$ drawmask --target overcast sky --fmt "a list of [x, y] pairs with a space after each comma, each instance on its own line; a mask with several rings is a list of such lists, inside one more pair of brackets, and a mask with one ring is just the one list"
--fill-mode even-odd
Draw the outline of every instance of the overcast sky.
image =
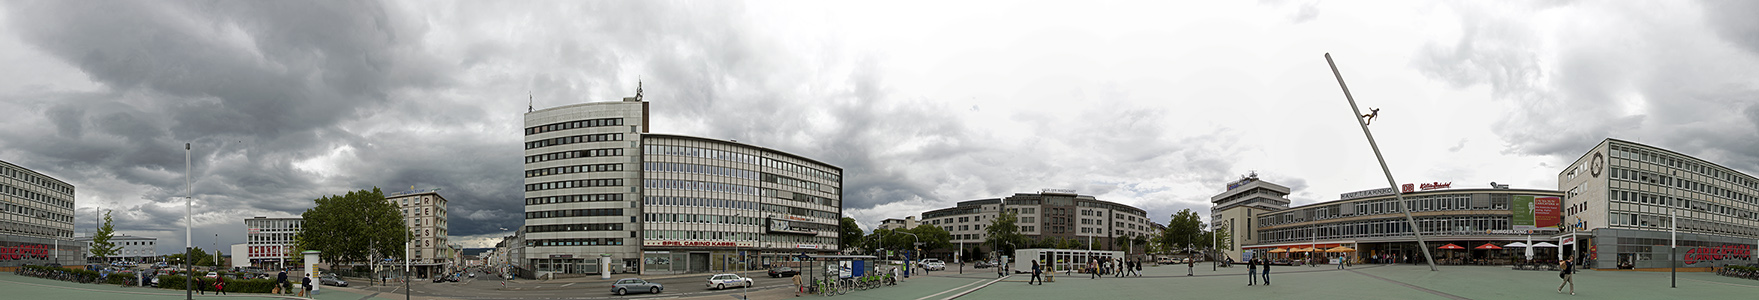
[[489, 247], [502, 231], [522, 225], [522, 118], [529, 96], [538, 108], [621, 99], [643, 81], [655, 132], [738, 140], [826, 161], [845, 169], [845, 212], [866, 226], [970, 200], [1057, 187], [1143, 208], [1162, 224], [1181, 208], [1207, 213], [1207, 199], [1248, 171], [1293, 189], [1296, 206], [1331, 200], [1346, 192], [1387, 186], [1322, 54], [1331, 52], [1362, 109], [1381, 108], [1372, 127], [1395, 176], [1403, 182], [1454, 182], [1454, 188], [1486, 187], [1493, 181], [1521, 188], [1556, 189], [1556, 173], [1602, 139], [1616, 137], [1678, 151], [1753, 174], [1759, 169], [1759, 22], [1759, 1], [1422, 2], [1310, 1], [819, 2], [468, 2], [6, 1], [0, 7], [0, 158], [76, 185], [79, 233], [90, 233], [98, 209], [113, 210], [121, 233], [158, 237], [164, 254], [183, 244], [183, 142], [193, 143], [196, 245], [242, 243], [244, 218], [295, 216], [314, 205], [310, 199], [357, 189], [441, 188], [450, 201], [452, 240], [467, 247]]

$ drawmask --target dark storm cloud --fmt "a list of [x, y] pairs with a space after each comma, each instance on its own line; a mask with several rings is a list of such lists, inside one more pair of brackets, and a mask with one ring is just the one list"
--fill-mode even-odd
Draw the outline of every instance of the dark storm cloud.
[[[1673, 150], [1738, 169], [1759, 171], [1759, 127], [1739, 112], [1754, 105], [1759, 88], [1742, 80], [1756, 75], [1751, 68], [1742, 68], [1759, 56], [1759, 22], [1745, 15], [1756, 6], [1750, 2], [1708, 1], [1702, 7], [1708, 22], [1700, 23], [1673, 15], [1671, 10], [1607, 3], [1580, 3], [1558, 6], [1540, 5], [1528, 10], [1503, 10], [1461, 4], [1461, 35], [1455, 40], [1430, 45], [1421, 50], [1413, 64], [1420, 72], [1460, 87], [1485, 85], [1496, 99], [1516, 106], [1495, 125], [1495, 130], [1508, 144], [1506, 151], [1516, 154], [1539, 155], [1573, 159], [1604, 138], [1621, 138]], [[1539, 28], [1546, 25], [1519, 14], [1565, 9], [1586, 9], [1583, 5], [1612, 6], [1592, 9], [1605, 13], [1592, 18], [1613, 27], [1577, 27]]]

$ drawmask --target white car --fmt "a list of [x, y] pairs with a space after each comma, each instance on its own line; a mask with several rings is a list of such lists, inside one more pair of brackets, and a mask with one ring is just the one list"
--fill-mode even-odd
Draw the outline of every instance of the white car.
[[921, 261], [921, 264], [925, 270], [944, 270], [946, 266], [944, 262], [938, 259], [934, 259], [925, 259]]
[[743, 287], [750, 288], [753, 284], [753, 280], [750, 278], [743, 277], [736, 274], [717, 274], [708, 279], [706, 287], [717, 289], [724, 289], [730, 286], [737, 287]]

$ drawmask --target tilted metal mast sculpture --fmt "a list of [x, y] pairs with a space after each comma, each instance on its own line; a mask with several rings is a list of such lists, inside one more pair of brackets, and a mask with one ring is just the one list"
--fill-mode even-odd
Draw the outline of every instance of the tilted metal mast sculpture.
[[[1328, 52], [1325, 57], [1352, 109], [1353, 116], [1364, 133], [1385, 175], [1389, 185], [1393, 190], [1400, 209], [1405, 217], [1413, 235], [1417, 240], [1427, 262], [1432, 271], [1438, 271], [1434, 263], [1434, 259], [1421, 235], [1420, 229], [1414, 221], [1402, 196], [1403, 192], [1398, 187], [1384, 159], [1368, 126], [1367, 118], [1372, 115], [1363, 115], [1358, 108], [1346, 84]], [[1377, 108], [1372, 116], [1378, 116]]]

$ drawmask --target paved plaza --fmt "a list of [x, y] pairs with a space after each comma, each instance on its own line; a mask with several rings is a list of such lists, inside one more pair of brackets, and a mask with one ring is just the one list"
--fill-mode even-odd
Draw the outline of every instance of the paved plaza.
[[[826, 299], [901, 299], [905, 300], [956, 299], [1158, 299], [1194, 297], [1201, 298], [1408, 299], [1592, 299], [1697, 299], [1722, 298], [1759, 293], [1759, 281], [1722, 277], [1709, 273], [1679, 273], [1678, 288], [1669, 288], [1667, 272], [1585, 271], [1575, 275], [1577, 296], [1555, 292], [1560, 281], [1555, 271], [1520, 271], [1494, 266], [1442, 266], [1440, 272], [1430, 272], [1425, 265], [1363, 265], [1340, 271], [1333, 266], [1299, 267], [1278, 266], [1272, 269], [1272, 286], [1246, 286], [1245, 265], [1211, 271], [1206, 263], [1188, 277], [1184, 266], [1145, 267], [1143, 277], [1090, 279], [1088, 275], [1055, 275], [1055, 281], [1041, 286], [1026, 284], [1027, 275], [1017, 274], [998, 280], [993, 269], [968, 269], [961, 275], [954, 269], [911, 278], [897, 286], [854, 292]], [[181, 291], [70, 283], [6, 274], [0, 274], [0, 288], [8, 299], [183, 299]], [[682, 287], [669, 287], [668, 292], [657, 295], [612, 296], [594, 289], [585, 289], [578, 295], [533, 297], [513, 291], [491, 296], [448, 297], [444, 295], [416, 295], [413, 299], [721, 299], [736, 299], [737, 290], [710, 293]], [[404, 295], [351, 288], [328, 287], [316, 300], [404, 299]], [[752, 299], [796, 299], [789, 287], [752, 289], [749, 293]], [[235, 294], [226, 298], [269, 299], [299, 299], [255, 294]], [[822, 298], [818, 296], [803, 296], [799, 298]]]

